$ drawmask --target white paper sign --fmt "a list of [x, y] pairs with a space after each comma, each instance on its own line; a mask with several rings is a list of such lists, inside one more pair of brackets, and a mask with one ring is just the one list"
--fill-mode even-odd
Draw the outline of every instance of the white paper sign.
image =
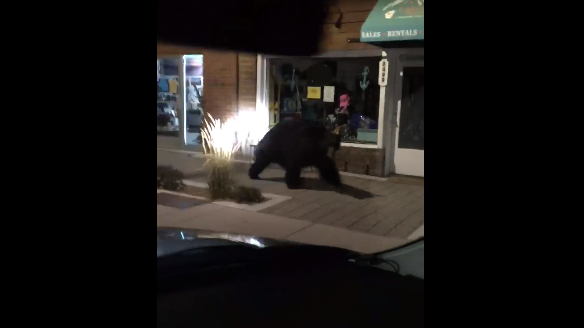
[[335, 95], [334, 88], [335, 90], [334, 86], [324, 86], [323, 97], [323, 102], [334, 102], [334, 93]]
[[378, 85], [383, 87], [387, 85], [388, 67], [388, 60], [386, 59], [382, 59], [379, 63], [379, 76]]

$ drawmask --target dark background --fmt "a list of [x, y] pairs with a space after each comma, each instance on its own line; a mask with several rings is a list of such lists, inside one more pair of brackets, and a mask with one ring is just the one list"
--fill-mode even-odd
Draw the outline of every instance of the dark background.
[[[582, 86], [569, 80], [581, 75], [579, 45], [577, 10], [564, 10], [565, 16], [546, 15], [542, 7], [510, 2], [489, 5], [442, 2], [428, 5], [425, 51], [429, 82], [427, 119], [426, 209], [429, 217], [426, 265], [430, 304], [425, 312], [431, 323], [462, 327], [477, 324], [496, 326], [502, 323], [570, 326], [573, 309], [560, 293], [578, 293], [574, 268], [581, 232], [571, 226], [578, 212], [579, 196], [564, 185], [579, 186], [578, 134], [581, 130], [575, 115], [569, 120], [556, 112], [577, 114]], [[154, 297], [154, 195], [150, 178], [154, 172], [154, 139], [151, 114], [139, 115], [140, 108], [150, 108], [154, 37], [153, 6], [146, 3], [86, 3], [87, 9], [75, 4], [43, 3], [14, 3], [3, 36], [5, 48], [4, 73], [13, 91], [5, 97], [4, 182], [6, 193], [3, 226], [4, 296], [8, 303], [3, 319], [78, 326], [81, 320], [98, 325], [153, 325], [156, 320]], [[252, 20], [256, 1], [240, 1], [239, 12], [225, 11], [234, 15], [198, 15], [190, 24], [205, 27], [207, 36], [191, 36], [192, 45], [274, 53], [287, 47], [308, 55], [317, 45], [307, 33], [296, 33], [299, 43], [279, 38], [281, 22], [289, 22], [289, 29], [308, 29], [318, 25], [302, 18], [303, 11], [290, 18], [281, 12], [266, 21]], [[221, 24], [239, 18], [263, 31], [263, 35], [242, 33], [243, 24]], [[43, 63], [43, 79], [51, 80], [50, 86], [30, 84], [39, 74], [38, 63]], [[39, 99], [52, 100], [58, 96], [60, 107], [48, 110]], [[193, 1], [226, 8], [229, 3]], [[50, 133], [30, 133], [31, 123], [35, 132], [39, 126]], [[300, 2], [279, 0], [295, 7]], [[35, 118], [30, 124], [22, 118]]]

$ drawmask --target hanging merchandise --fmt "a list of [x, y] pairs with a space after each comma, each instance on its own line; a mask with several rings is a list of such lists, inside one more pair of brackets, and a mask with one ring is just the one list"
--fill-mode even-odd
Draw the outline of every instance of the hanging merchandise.
[[[285, 82], [290, 82], [290, 90], [293, 96], [296, 103], [292, 106], [287, 106], [290, 108], [295, 108], [299, 113], [302, 108], [301, 98], [300, 98], [298, 82], [299, 76], [296, 69], [289, 64], [282, 64], [281, 73], [283, 74]], [[291, 75], [288, 74], [291, 72]]]
[[160, 79], [161, 71], [160, 60], [157, 60], [157, 83]]
[[349, 114], [350, 114], [349, 108], [350, 104], [350, 98], [349, 94], [344, 94], [340, 96], [339, 101], [339, 107], [335, 111], [337, 117], [337, 121], [336, 119], [338, 125], [343, 125], [348, 123]]
[[296, 85], [296, 100], [298, 112], [302, 110], [302, 104], [301, 97], [300, 97], [298, 85]]
[[280, 112], [280, 106], [282, 95], [282, 90], [284, 79], [282, 74], [280, 70], [276, 69], [276, 67], [274, 64], [273, 68], [273, 72], [275, 72], [275, 75], [274, 80], [276, 81], [277, 89], [277, 96], [275, 100], [275, 104], [274, 108], [276, 112]]
[[160, 91], [163, 92], [169, 92], [169, 84], [167, 79], [165, 78], [163, 78], [158, 81], [158, 86], [160, 87]]
[[[326, 129], [330, 131], [338, 131], [335, 130], [336, 124], [336, 118], [334, 114], [329, 114], [326, 118], [325, 125]], [[339, 133], [337, 132], [336, 132], [337, 134]]]
[[366, 65], [362, 74], [361, 74], [363, 77], [362, 81], [360, 81], [360, 86], [362, 90], [362, 98], [364, 102], [365, 100], [365, 91], [369, 84], [369, 81], [367, 80], [367, 76], [369, 73], [369, 67], [367, 66]]
[[199, 98], [198, 89], [191, 83], [191, 79], [189, 78], [187, 82], [188, 83], [187, 92], [187, 100], [189, 108], [190, 109], [200, 109], [200, 102]]
[[174, 94], [177, 94], [178, 92], [178, 83], [179, 85], [178, 79], [174, 78], [176, 79], [171, 79], [169, 82], [169, 91]]

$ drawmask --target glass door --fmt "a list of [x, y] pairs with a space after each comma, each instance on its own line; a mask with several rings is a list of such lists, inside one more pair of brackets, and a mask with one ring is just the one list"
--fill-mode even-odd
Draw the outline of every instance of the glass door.
[[182, 102], [180, 89], [182, 84], [180, 73], [181, 67], [180, 60], [180, 56], [163, 56], [157, 58], [157, 144], [158, 148], [179, 148], [181, 144], [181, 116]]
[[397, 109], [397, 119], [394, 160], [396, 173], [406, 175], [424, 177], [424, 72], [423, 51], [421, 56], [400, 55], [398, 61], [397, 69], [398, 73], [398, 82], [396, 87]]
[[203, 107], [203, 90], [204, 86], [203, 71], [203, 55], [186, 55], [183, 57], [184, 69], [183, 75], [184, 77], [184, 93], [185, 97], [184, 110], [185, 123], [184, 124], [184, 141], [187, 146], [197, 148], [201, 148], [201, 127], [205, 117], [205, 113]]

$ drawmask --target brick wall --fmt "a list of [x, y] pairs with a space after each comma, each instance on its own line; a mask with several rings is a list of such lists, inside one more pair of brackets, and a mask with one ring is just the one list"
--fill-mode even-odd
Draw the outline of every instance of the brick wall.
[[187, 47], [162, 43], [158, 42], [160, 43], [157, 43], [157, 56], [168, 55], [193, 54], [200, 54], [202, 50], [201, 48], [193, 47]]
[[384, 149], [361, 148], [353, 147], [341, 147], [340, 150], [335, 153], [334, 159], [340, 171], [358, 174], [377, 176], [383, 176], [384, 156]]
[[257, 58], [256, 54], [243, 53], [239, 53], [238, 60], [239, 69], [238, 70], [238, 95], [240, 110], [250, 110], [255, 111], [256, 102], [257, 70]]
[[224, 120], [237, 112], [237, 75], [238, 77], [237, 53], [225, 51], [203, 50], [204, 83], [203, 106], [204, 110], [209, 113], [215, 118], [219, 118]]

